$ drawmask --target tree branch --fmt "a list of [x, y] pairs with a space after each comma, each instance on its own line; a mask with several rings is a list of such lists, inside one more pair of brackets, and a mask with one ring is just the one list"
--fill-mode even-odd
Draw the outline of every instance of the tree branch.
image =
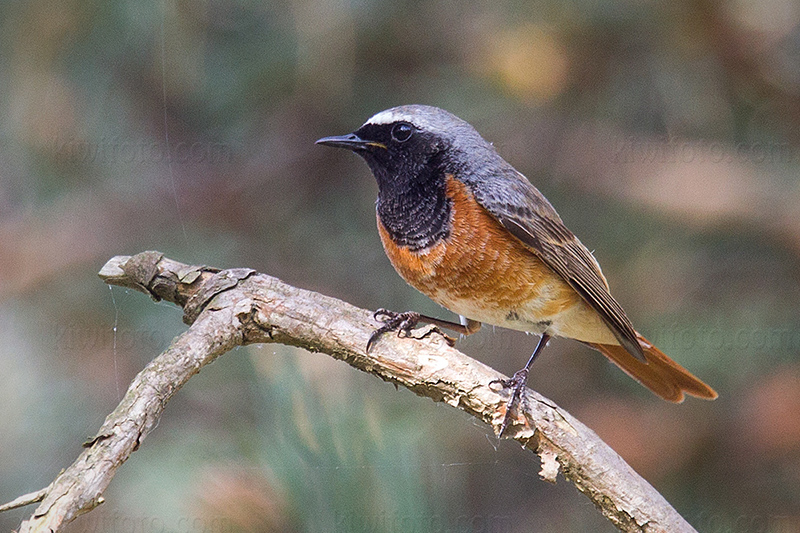
[[[376, 325], [369, 312], [333, 298], [294, 287], [249, 269], [220, 270], [202, 266], [190, 266], [167, 259], [157, 252], [146, 252], [133, 256], [114, 256], [98, 274], [106, 283], [135, 289], [184, 308], [184, 321], [191, 326], [135, 377], [124, 397], [74, 463], [59, 475], [49, 487], [1, 507], [5, 509], [42, 501], [30, 518], [22, 523], [20, 532], [56, 532], [76, 517], [103, 502], [102, 494], [117, 470], [153, 429], [170, 398], [200, 369], [234, 347], [247, 344], [277, 342], [328, 354], [361, 370], [414, 391], [418, 395], [449, 404], [491, 425], [497, 433], [503, 418], [507, 391], [496, 390], [489, 384], [505, 376], [448, 346], [440, 335], [418, 335], [413, 339], [384, 334], [367, 355], [363, 349]], [[620, 531], [683, 532], [696, 531], [645, 481], [591, 430], [546, 398], [528, 389], [523, 396], [524, 410], [506, 433], [542, 458], [541, 478], [554, 483], [559, 469]]]

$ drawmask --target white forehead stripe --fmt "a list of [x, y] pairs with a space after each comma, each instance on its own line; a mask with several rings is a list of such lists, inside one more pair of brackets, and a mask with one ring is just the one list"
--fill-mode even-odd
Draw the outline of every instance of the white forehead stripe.
[[385, 110], [378, 113], [369, 119], [366, 124], [380, 125], [383, 124], [391, 124], [395, 122], [402, 121], [413, 122], [407, 113], [405, 113], [395, 108]]
[[379, 112], [369, 119], [364, 125], [386, 125], [401, 122], [408, 122], [422, 130], [442, 135], [449, 135], [457, 128], [462, 135], [466, 133], [478, 135], [468, 124], [447, 112], [431, 106], [415, 105], [407, 105], [392, 108]]

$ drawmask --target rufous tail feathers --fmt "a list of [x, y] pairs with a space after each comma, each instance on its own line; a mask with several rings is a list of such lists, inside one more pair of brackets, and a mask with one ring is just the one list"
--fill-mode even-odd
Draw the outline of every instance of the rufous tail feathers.
[[647, 364], [636, 359], [623, 347], [619, 345], [597, 344], [588, 345], [599, 351], [633, 378], [665, 400], [677, 403], [683, 402], [685, 393], [699, 398], [711, 400], [717, 398], [718, 394], [709, 386], [693, 375], [654, 346], [637, 332], [637, 337], [647, 360]]

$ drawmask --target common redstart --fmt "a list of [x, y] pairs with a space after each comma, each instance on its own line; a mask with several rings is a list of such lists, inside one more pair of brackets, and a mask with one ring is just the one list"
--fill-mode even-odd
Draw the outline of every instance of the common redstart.
[[655, 347], [635, 330], [619, 303], [612, 297], [606, 280], [594, 256], [565, 225], [548, 200], [523, 175], [512, 167], [471, 125], [441, 108], [419, 105], [398, 106], [376, 114], [352, 134], [321, 138], [316, 143], [351, 150], [364, 158], [378, 182], [377, 225], [386, 254], [397, 272], [412, 286], [462, 318], [460, 325], [411, 312], [395, 313], [381, 309], [375, 314], [385, 322], [370, 338], [366, 350], [386, 331], [408, 332], [419, 322], [429, 323], [468, 335], [477, 331], [483, 323], [534, 333], [542, 336], [526, 365], [503, 385], [513, 388], [501, 429], [502, 434], [525, 385], [531, 363], [553, 335], [575, 339], [597, 350], [661, 398], [678, 404], [687, 394], [708, 400], [718, 397], [715, 391]]

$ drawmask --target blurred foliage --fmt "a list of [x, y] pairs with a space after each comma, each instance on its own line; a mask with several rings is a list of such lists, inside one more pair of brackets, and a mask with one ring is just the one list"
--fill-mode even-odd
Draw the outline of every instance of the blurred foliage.
[[[78, 454], [82, 440], [96, 431], [135, 373], [184, 328], [177, 309], [103, 284], [94, 275], [111, 255], [157, 249], [180, 261], [225, 267], [246, 266], [363, 306], [448, 314], [401, 282], [383, 255], [373, 222], [374, 181], [358, 158], [312, 144], [323, 135], [347, 133], [381, 109], [406, 102], [442, 106], [471, 122], [548, 196], [572, 230], [596, 252], [615, 294], [643, 333], [719, 390], [720, 400], [667, 406], [578, 343], [556, 340], [536, 366], [529, 384], [580, 417], [662, 492], [701, 531], [791, 531], [800, 529], [800, 335], [798, 265], [800, 250], [800, 5], [790, 0], [681, 0], [669, 3], [600, 0], [460, 2], [411, 1], [171, 2], [21, 0], [0, 3], [0, 372], [0, 501], [46, 486]], [[535, 459], [455, 411], [392, 388], [329, 358], [276, 345], [236, 350], [192, 380], [168, 408], [159, 428], [114, 478], [103, 506], [73, 523], [70, 531], [546, 531], [610, 531], [614, 530], [567, 482], [553, 487], [538, 480]], [[522, 364], [535, 341], [523, 335], [489, 327], [460, 343], [465, 351], [509, 374]], [[0, 515], [0, 529], [10, 530], [32, 509]]]

